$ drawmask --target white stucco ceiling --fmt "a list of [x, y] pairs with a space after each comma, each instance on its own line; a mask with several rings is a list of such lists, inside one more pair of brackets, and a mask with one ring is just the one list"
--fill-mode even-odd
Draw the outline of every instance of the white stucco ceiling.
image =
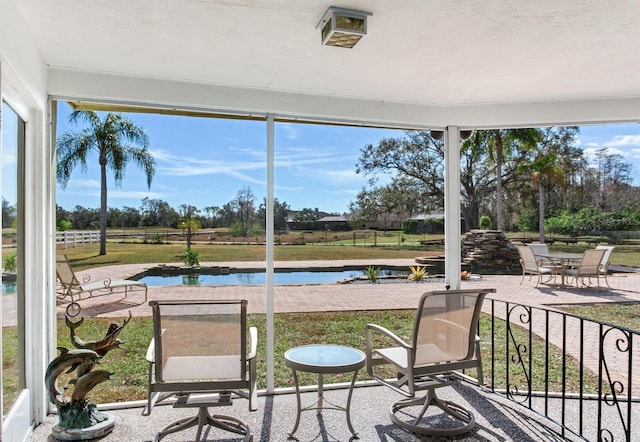
[[[526, 2], [519, 0], [345, 0], [335, 3], [325, 0], [134, 0], [21, 0], [19, 4], [33, 31], [45, 62], [52, 68], [141, 76], [238, 87], [444, 106], [463, 106], [475, 104], [572, 101], [640, 97], [640, 2], [635, 0], [603, 0], [587, 1], [539, 0]], [[317, 23], [330, 5], [371, 12], [367, 35], [352, 49], [322, 46]]]

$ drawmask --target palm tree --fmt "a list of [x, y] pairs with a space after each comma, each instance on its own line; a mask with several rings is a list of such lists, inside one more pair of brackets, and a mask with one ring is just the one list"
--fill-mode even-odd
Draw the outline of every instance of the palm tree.
[[565, 184], [564, 177], [564, 171], [557, 163], [558, 159], [556, 153], [550, 153], [546, 155], [539, 155], [534, 161], [532, 165], [534, 171], [532, 175], [533, 184], [537, 186], [539, 198], [539, 242], [544, 244], [545, 240], [544, 232], [545, 206], [545, 184], [550, 181], [555, 183], [564, 189]]
[[202, 228], [202, 224], [196, 217], [198, 210], [196, 207], [190, 205], [182, 204], [179, 209], [181, 218], [179, 222], [177, 227], [183, 230], [183, 233], [186, 233], [187, 241], [187, 250], [191, 249], [192, 235], [197, 233]]
[[101, 120], [98, 114], [92, 111], [75, 110], [71, 114], [69, 119], [70, 123], [76, 123], [80, 120], [88, 123], [89, 127], [83, 129], [79, 132], [66, 132], [57, 139], [57, 181], [65, 188], [74, 168], [79, 164], [84, 172], [87, 167], [87, 159], [91, 152], [96, 152], [101, 174], [100, 229], [101, 234], [99, 255], [106, 255], [107, 199], [107, 166], [113, 170], [116, 184], [120, 185], [124, 176], [125, 169], [129, 161], [133, 161], [145, 171], [149, 189], [155, 170], [155, 160], [148, 150], [149, 139], [144, 130], [119, 113], [109, 113]]
[[539, 130], [534, 128], [526, 129], [500, 129], [488, 131], [489, 135], [489, 154], [495, 162], [496, 168], [496, 226], [498, 230], [504, 230], [502, 202], [503, 192], [503, 161], [511, 158], [514, 149], [518, 148], [525, 151], [536, 145], [537, 142], [541, 140], [541, 134]]
[[545, 209], [546, 204], [545, 197], [545, 186], [553, 183], [557, 185], [564, 191], [565, 187], [565, 176], [566, 172], [560, 162], [563, 150], [568, 148], [573, 142], [578, 132], [578, 127], [563, 127], [555, 128], [551, 127], [540, 130], [541, 139], [538, 145], [531, 152], [533, 156], [533, 160], [529, 166], [532, 171], [532, 178], [534, 185], [538, 186], [539, 202], [539, 242], [545, 243], [544, 229]]

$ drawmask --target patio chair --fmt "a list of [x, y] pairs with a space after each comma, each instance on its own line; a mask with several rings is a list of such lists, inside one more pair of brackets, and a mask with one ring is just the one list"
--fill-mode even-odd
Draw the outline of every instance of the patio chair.
[[[486, 293], [494, 293], [496, 289], [475, 289], [467, 290], [433, 291], [422, 294], [416, 312], [413, 333], [408, 343], [381, 325], [370, 324], [366, 325], [366, 363], [368, 374], [375, 380], [406, 397], [392, 404], [389, 412], [391, 420], [397, 425], [412, 432], [437, 436], [462, 434], [471, 430], [475, 424], [474, 414], [456, 403], [438, 398], [435, 389], [453, 384], [456, 377], [463, 376], [457, 371], [475, 367], [478, 381], [482, 385], [482, 369], [479, 339], [476, 335], [481, 307]], [[439, 426], [436, 421], [438, 416], [426, 415], [428, 409], [432, 404], [448, 414], [446, 426]], [[397, 379], [388, 379], [384, 373], [397, 373]], [[452, 426], [450, 416], [458, 422], [459, 426]], [[417, 396], [418, 391], [427, 391], [423, 396]], [[391, 370], [382, 371], [385, 366]]]
[[545, 256], [549, 254], [548, 244], [544, 243], [532, 243], [527, 245], [533, 252], [537, 259], [544, 264], [551, 264], [551, 260]]
[[243, 441], [253, 440], [249, 427], [245, 422], [235, 417], [209, 413], [208, 407], [231, 406], [234, 398], [247, 398], [250, 412], [257, 410], [256, 365], [257, 328], [247, 328], [247, 300], [177, 300], [173, 301], [151, 301], [153, 324], [153, 339], [149, 346], [146, 358], [149, 364], [147, 403], [141, 414], [148, 416], [156, 404], [170, 398], [175, 399], [174, 408], [199, 408], [196, 416], [181, 419], [168, 425], [156, 435], [156, 442], [166, 435], [197, 426], [196, 441], [200, 440], [203, 428], [207, 425], [244, 436]]
[[604, 277], [605, 282], [608, 288], [611, 288], [608, 282], [608, 275], [611, 255], [614, 248], [614, 246], [596, 246], [595, 249], [598, 250], [603, 250], [605, 251], [602, 258], [599, 271], [601, 276]]
[[555, 266], [550, 264], [548, 265], [544, 265], [541, 259], [536, 257], [532, 248], [528, 246], [516, 246], [520, 256], [520, 263], [522, 267], [523, 274], [520, 285], [524, 280], [525, 277], [528, 273], [530, 281], [532, 276], [536, 275], [536, 288], [543, 280], [543, 276], [548, 275], [549, 277], [547, 281], [554, 277], [559, 269]]
[[577, 268], [569, 269], [566, 270], [566, 274], [575, 280], [575, 285], [582, 288], [591, 286], [591, 278], [596, 278], [598, 288], [600, 285], [599, 280], [601, 273], [601, 264], [606, 250], [601, 249], [586, 249], [580, 262]]
[[140, 291], [144, 291], [144, 303], [148, 301], [147, 285], [142, 282], [124, 279], [113, 279], [109, 278], [102, 280], [91, 281], [90, 276], [84, 276], [81, 281], [76, 275], [71, 267], [66, 255], [62, 254], [56, 254], [56, 272], [59, 285], [56, 291], [58, 301], [69, 297], [70, 303], [66, 308], [67, 315], [74, 317], [80, 314], [81, 308], [77, 301], [81, 301], [83, 293], [90, 297], [106, 295], [117, 293], [124, 293], [125, 299], [130, 292]]

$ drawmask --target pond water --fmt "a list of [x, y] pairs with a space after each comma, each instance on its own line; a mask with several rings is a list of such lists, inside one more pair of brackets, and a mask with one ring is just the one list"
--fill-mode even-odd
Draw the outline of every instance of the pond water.
[[[209, 285], [253, 285], [266, 284], [266, 272], [233, 272], [228, 274], [196, 274], [149, 276], [144, 276], [136, 279], [151, 286]], [[341, 271], [302, 271], [274, 272], [274, 284], [278, 285], [289, 284], [321, 284], [336, 283], [343, 280], [365, 276], [363, 270], [345, 270]], [[382, 269], [379, 276], [391, 276], [408, 275], [407, 271], [386, 270]]]

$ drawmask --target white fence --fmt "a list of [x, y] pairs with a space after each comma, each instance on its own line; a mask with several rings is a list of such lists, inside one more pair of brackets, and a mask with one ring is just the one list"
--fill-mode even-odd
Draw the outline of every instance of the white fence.
[[64, 249], [75, 248], [79, 246], [92, 244], [100, 241], [100, 231], [63, 231], [61, 232], [56, 232], [56, 245], [60, 246]]

